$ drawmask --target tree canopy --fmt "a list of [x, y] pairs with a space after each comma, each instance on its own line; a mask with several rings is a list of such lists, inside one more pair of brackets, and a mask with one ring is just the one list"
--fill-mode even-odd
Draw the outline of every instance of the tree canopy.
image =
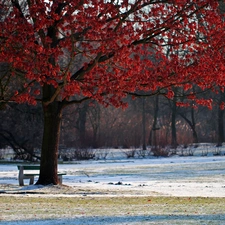
[[[0, 62], [8, 63], [11, 76], [19, 80], [16, 86], [17, 90], [7, 97], [18, 102], [28, 102], [34, 105], [36, 100], [41, 100], [41, 86], [46, 85], [52, 85], [55, 89], [53, 94], [43, 101], [47, 104], [58, 98], [65, 100], [71, 100], [70, 96], [84, 96], [102, 101], [104, 95], [109, 94], [108, 103], [115, 103], [128, 92], [133, 92], [137, 90], [154, 91], [158, 88], [191, 81], [199, 81], [199, 74], [203, 75], [202, 70], [207, 71], [212, 57], [218, 59], [218, 51], [221, 47], [220, 42], [222, 27], [216, 1], [182, 1], [178, 0], [170, 1], [104, 1], [34, 1], [2, 0], [1, 8], [2, 16], [0, 27], [1, 31], [0, 48]], [[194, 57], [201, 51], [209, 51], [200, 59]], [[209, 48], [209, 37], [215, 39], [216, 45]], [[166, 45], [170, 48], [170, 56], [166, 57]], [[195, 63], [200, 68], [200, 72], [196, 73]], [[224, 64], [219, 57], [222, 71]]]

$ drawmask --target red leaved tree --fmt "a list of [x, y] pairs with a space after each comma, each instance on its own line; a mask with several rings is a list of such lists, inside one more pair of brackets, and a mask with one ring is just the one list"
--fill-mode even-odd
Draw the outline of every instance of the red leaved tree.
[[[174, 96], [170, 85], [186, 85], [190, 82], [200, 82], [199, 75], [195, 71], [198, 63], [195, 58], [196, 54], [202, 50], [206, 50], [208, 45], [208, 37], [212, 37], [218, 24], [221, 23], [220, 16], [217, 12], [217, 2], [209, 0], [166, 0], [155, 1], [151, 0], [123, 0], [119, 1], [103, 0], [92, 1], [88, 0], [0, 0], [0, 61], [8, 67], [7, 76], [14, 85], [6, 84], [10, 87], [2, 91], [1, 102], [12, 101], [34, 104], [38, 101], [42, 102], [44, 117], [44, 127], [41, 157], [41, 166], [38, 184], [58, 184], [57, 163], [60, 126], [63, 108], [70, 104], [79, 103], [88, 99], [94, 99], [106, 106], [110, 104], [117, 106], [122, 105], [122, 99], [129, 93], [135, 93], [139, 91], [151, 93], [157, 92], [162, 88], [169, 88], [164, 93], [170, 97]], [[166, 55], [166, 46], [170, 47], [170, 56]]]

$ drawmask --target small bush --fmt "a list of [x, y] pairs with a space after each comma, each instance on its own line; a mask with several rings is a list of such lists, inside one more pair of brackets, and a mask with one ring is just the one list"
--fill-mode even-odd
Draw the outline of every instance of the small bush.
[[195, 144], [194, 146], [193, 144], [187, 145], [186, 144], [184, 145], [180, 148], [180, 156], [193, 156], [195, 151], [198, 146], [198, 145]]
[[110, 152], [106, 149], [98, 149], [95, 153], [95, 159], [97, 160], [101, 159], [105, 160], [107, 157], [109, 153]]
[[153, 155], [159, 157], [160, 156], [164, 157], [168, 157], [170, 153], [170, 149], [168, 148], [163, 148], [159, 146], [154, 146], [154, 148], [153, 146], [151, 150], [153, 154]]
[[95, 158], [95, 150], [87, 148], [82, 149], [78, 148], [80, 149], [75, 149], [74, 154], [74, 159], [79, 160], [89, 160]]
[[125, 150], [124, 149], [123, 154], [125, 154], [126, 158], [134, 158], [136, 153], [136, 149], [133, 149], [133, 148], [129, 150]]
[[138, 157], [143, 158], [144, 158], [150, 155], [151, 154], [151, 150], [145, 149], [147, 150], [139, 149], [141, 150], [137, 150], [136, 153], [138, 156]]
[[221, 153], [222, 145], [222, 144], [217, 144], [215, 147], [214, 151], [213, 152], [214, 157], [215, 156], [219, 156], [223, 154]]

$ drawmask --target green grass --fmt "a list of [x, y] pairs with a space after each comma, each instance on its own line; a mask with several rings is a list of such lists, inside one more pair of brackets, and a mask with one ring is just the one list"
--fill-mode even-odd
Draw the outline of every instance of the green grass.
[[5, 221], [17, 220], [43, 219], [70, 218], [80, 216], [118, 217], [123, 216], [141, 216], [145, 217], [154, 216], [164, 216], [178, 218], [182, 216], [189, 219], [193, 218], [204, 219], [203, 217], [212, 218], [212, 223], [218, 217], [223, 222], [225, 218], [224, 210], [225, 208], [225, 198], [211, 198], [167, 197], [90, 197], [86, 196], [82, 197], [37, 197], [19, 196], [20, 197], [13, 196], [0, 196], [0, 220]]

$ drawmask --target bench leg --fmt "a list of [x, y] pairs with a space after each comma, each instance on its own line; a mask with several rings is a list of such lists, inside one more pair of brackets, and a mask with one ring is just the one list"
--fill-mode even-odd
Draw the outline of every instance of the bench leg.
[[62, 184], [62, 175], [58, 175], [59, 184]]
[[24, 186], [24, 182], [23, 178], [20, 177], [19, 180], [19, 186]]
[[31, 186], [34, 182], [34, 176], [30, 178], [29, 186], [30, 184]]
[[19, 186], [24, 186], [23, 173], [23, 166], [21, 166], [19, 170], [18, 178], [19, 184]]

